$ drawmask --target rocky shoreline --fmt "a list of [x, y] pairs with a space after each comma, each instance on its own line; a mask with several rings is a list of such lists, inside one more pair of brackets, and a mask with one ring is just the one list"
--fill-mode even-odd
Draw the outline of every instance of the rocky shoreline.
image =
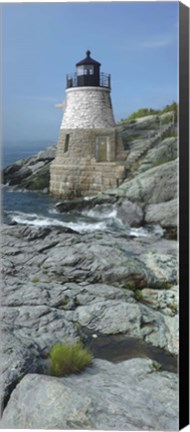
[[[29, 427], [23, 409], [20, 415], [19, 401], [16, 397], [17, 408], [12, 408], [12, 398], [24, 382], [23, 376], [33, 373], [46, 374], [47, 356], [52, 345], [57, 342], [73, 342], [84, 337], [84, 329], [88, 329], [92, 335], [116, 336], [121, 335], [140, 340], [174, 355], [178, 353], [177, 309], [178, 305], [177, 271], [176, 254], [176, 241], [162, 239], [128, 239], [118, 234], [99, 232], [89, 234], [67, 233], [57, 230], [45, 229], [16, 226], [4, 226], [2, 231], [4, 248], [4, 288], [1, 301], [2, 315], [2, 334], [4, 342], [3, 374], [4, 399], [6, 404], [12, 389], [16, 386], [5, 409], [2, 420], [2, 427], [10, 426], [14, 420], [14, 427]], [[57, 428], [57, 423], [50, 422], [49, 426], [37, 423], [35, 414], [30, 427], [40, 428], [45, 427]], [[171, 381], [176, 380], [175, 373], [165, 372]], [[143, 359], [144, 355], [139, 349], [142, 365], [147, 366]], [[155, 377], [162, 372], [152, 371]], [[154, 366], [154, 361], [149, 360], [149, 364]], [[53, 377], [49, 377], [51, 383]]]
[[[117, 217], [125, 227], [142, 227], [158, 225], [164, 234], [134, 237], [123, 230], [111, 230], [80, 233], [70, 229], [17, 225], [2, 225], [2, 260], [4, 285], [1, 296], [2, 365], [1, 369], [2, 411], [1, 428], [139, 430], [178, 430], [178, 385], [177, 366], [178, 344], [178, 319], [177, 200], [177, 160], [175, 155], [176, 138], [167, 138], [157, 147], [150, 150], [130, 168], [130, 177], [118, 188], [87, 199], [79, 198], [72, 201], [58, 201], [57, 210], [61, 212], [84, 211], [91, 209], [101, 213], [105, 208], [115, 208]], [[93, 351], [95, 357], [92, 365], [79, 375], [72, 375], [62, 378], [48, 376], [48, 352], [56, 342], [73, 342], [80, 340]], [[47, 150], [48, 158], [35, 156], [24, 164], [20, 162], [4, 170], [5, 183], [9, 182], [9, 187], [25, 188], [28, 180], [31, 188], [31, 176], [36, 177], [39, 170], [47, 168], [53, 155], [52, 150]], [[43, 182], [43, 192], [48, 192], [47, 183]]]

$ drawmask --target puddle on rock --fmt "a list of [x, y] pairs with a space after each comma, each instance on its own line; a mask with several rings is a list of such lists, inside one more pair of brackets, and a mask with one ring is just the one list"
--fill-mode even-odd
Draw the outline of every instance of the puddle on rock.
[[149, 358], [161, 364], [161, 369], [159, 370], [164, 370], [172, 372], [177, 373], [177, 357], [161, 349], [162, 348], [155, 347], [141, 340], [135, 338], [120, 334], [116, 335], [107, 335], [96, 333], [95, 337], [85, 328], [80, 328], [80, 334], [83, 340], [84, 345], [90, 349], [94, 356], [94, 357], [111, 361], [112, 362], [118, 362], [134, 358], [144, 357]]

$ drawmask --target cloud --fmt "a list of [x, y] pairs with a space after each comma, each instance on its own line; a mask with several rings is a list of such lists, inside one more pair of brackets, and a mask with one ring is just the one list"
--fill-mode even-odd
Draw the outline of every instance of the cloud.
[[57, 96], [39, 95], [23, 94], [18, 96], [19, 100], [23, 101], [23, 99], [29, 101], [33, 101], [37, 103], [46, 103], [54, 105], [55, 104], [62, 103], [62, 98], [61, 96]]
[[128, 40], [128, 44], [118, 44], [112, 47], [115, 51], [120, 53], [127, 54], [133, 52], [141, 51], [146, 50], [152, 50], [168, 48], [174, 44], [177, 44], [178, 34], [177, 29], [176, 31], [173, 35], [169, 34], [162, 35], [162, 34], [152, 36], [151, 34], [150, 38], [142, 39]]
[[169, 46], [175, 42], [175, 38], [167, 35], [163, 36], [161, 36], [154, 38], [151, 39], [140, 43], [139, 46], [140, 47], [146, 49], [152, 49], [168, 47]]
[[55, 103], [57, 102], [57, 98], [55, 97], [49, 96], [33, 95], [35, 96], [29, 95], [31, 96], [27, 96], [28, 99], [33, 100], [40, 102], [44, 102]]

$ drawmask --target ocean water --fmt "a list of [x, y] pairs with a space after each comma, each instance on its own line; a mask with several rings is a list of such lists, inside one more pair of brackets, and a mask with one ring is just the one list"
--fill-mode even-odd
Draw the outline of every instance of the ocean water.
[[[151, 227], [129, 228], [118, 219], [115, 205], [100, 208], [98, 207], [88, 210], [84, 210], [80, 212], [60, 213], [56, 206], [58, 200], [47, 195], [28, 191], [17, 191], [7, 185], [3, 185], [1, 191], [1, 195], [3, 222], [9, 224], [17, 223], [15, 224], [45, 227], [66, 227], [72, 229], [77, 232], [81, 233], [97, 231], [109, 231], [123, 232], [136, 237], [148, 236], [163, 237], [163, 230], [158, 226]], [[34, 143], [26, 145], [15, 146], [4, 146], [3, 151], [3, 161], [2, 166], [5, 167], [21, 159], [24, 159], [35, 154], [44, 149], [49, 145], [53, 145], [53, 142], [47, 143]]]
[[23, 143], [15, 142], [16, 143], [11, 142], [8, 142], [4, 141], [1, 150], [1, 167], [4, 168], [11, 164], [12, 164], [17, 161], [20, 160], [27, 158], [34, 155], [43, 150], [49, 146], [55, 145], [55, 142], [51, 141], [46, 141], [32, 142], [28, 141]]
[[93, 209], [80, 211], [60, 213], [57, 208], [58, 200], [47, 195], [26, 191], [16, 191], [5, 185], [2, 189], [3, 222], [7, 224], [13, 224], [28, 225], [28, 226], [69, 228], [79, 233], [84, 233], [98, 231], [124, 233], [136, 237], [152, 237], [159, 238], [163, 236], [164, 232], [160, 226], [151, 226], [135, 228], [130, 228], [121, 221], [117, 216], [117, 210], [114, 205], [105, 207], [96, 207]]
[[[10, 224], [14, 223], [35, 226], [40, 226], [44, 227], [48, 226], [55, 227], [67, 227], [81, 233], [84, 232], [88, 232], [96, 230], [117, 229], [121, 228], [121, 222], [116, 217], [116, 213], [114, 209], [111, 210], [102, 214], [92, 211], [81, 213], [61, 213], [55, 208], [58, 200], [43, 194], [26, 191], [15, 191], [14, 189], [7, 186], [2, 186], [2, 198], [3, 220], [6, 223]], [[35, 154], [44, 149], [49, 145], [53, 145], [53, 142], [29, 143], [30, 142], [22, 144], [8, 144], [3, 146], [2, 159], [2, 167], [5, 167], [17, 161], [18, 160], [27, 158]]]
[[117, 217], [115, 208], [113, 208], [102, 211], [97, 209], [87, 211], [87, 210], [80, 212], [70, 212], [60, 213], [56, 206], [58, 200], [53, 198], [48, 195], [25, 191], [16, 191], [5, 185], [2, 189], [2, 196], [3, 218], [4, 222], [8, 224], [15, 223], [25, 225], [45, 227], [65, 227], [70, 228], [79, 233], [90, 232], [98, 230], [108, 231], [112, 230], [117, 231], [125, 229], [122, 223]]

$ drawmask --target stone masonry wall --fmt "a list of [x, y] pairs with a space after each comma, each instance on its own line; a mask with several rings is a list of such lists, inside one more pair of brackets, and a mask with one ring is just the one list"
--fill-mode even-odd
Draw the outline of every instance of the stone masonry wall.
[[96, 157], [98, 160], [97, 149], [98, 144], [101, 139], [106, 142], [107, 154], [106, 161], [115, 161], [117, 150], [116, 128], [109, 128], [107, 129], [103, 128], [101, 129], [61, 129], [58, 141], [56, 157], [57, 158], [64, 156], [76, 157], [85, 157], [89, 159]]
[[[51, 165], [50, 178], [50, 191], [53, 195], [62, 196], [93, 195], [109, 188], [118, 186], [125, 179], [125, 171], [124, 164], [119, 164], [116, 160], [116, 156], [118, 152], [117, 145], [119, 145], [119, 151], [121, 143], [117, 141], [117, 132], [115, 128], [106, 129], [73, 129], [61, 130], [55, 159]], [[103, 140], [103, 148], [99, 145], [99, 141]], [[68, 149], [65, 147], [67, 142]], [[106, 160], [103, 159], [106, 155]]]
[[111, 128], [115, 127], [115, 123], [114, 119], [110, 94], [110, 89], [98, 87], [75, 87], [77, 88], [66, 89], [66, 95], [65, 110], [61, 126], [61, 129], [76, 129], [80, 128], [84, 129], [93, 128]]
[[51, 165], [51, 172], [50, 193], [56, 196], [70, 198], [76, 196], [83, 196], [94, 195], [106, 190], [107, 189], [116, 187], [123, 182], [125, 175], [125, 166], [114, 162], [103, 162], [97, 163], [95, 159], [89, 160], [85, 158], [79, 158], [59, 157], [59, 159], [54, 161]]

